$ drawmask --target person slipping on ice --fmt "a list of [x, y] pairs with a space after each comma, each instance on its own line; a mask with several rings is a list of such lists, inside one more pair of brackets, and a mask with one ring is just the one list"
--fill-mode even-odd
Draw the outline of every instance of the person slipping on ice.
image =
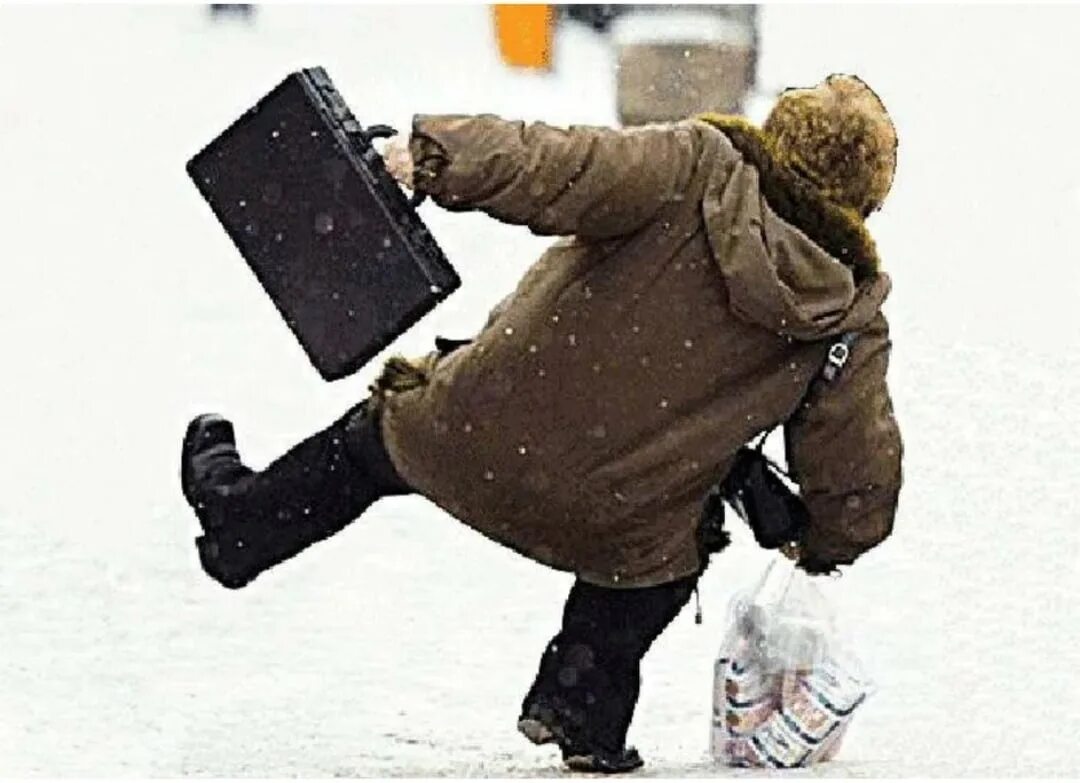
[[[835, 74], [813, 88], [784, 91], [761, 129], [738, 117], [707, 115], [686, 121], [630, 129], [560, 128], [483, 116], [416, 116], [410, 138], [391, 140], [383, 154], [393, 176], [451, 211], [477, 210], [542, 235], [559, 235], [471, 341], [438, 349], [420, 360], [390, 359], [366, 400], [259, 472], [240, 461], [230, 421], [211, 413], [190, 423], [182, 448], [182, 487], [202, 526], [196, 545], [205, 572], [232, 589], [347, 526], [381, 497], [418, 492], [470, 527], [537, 562], [575, 575], [558, 633], [542, 653], [535, 681], [523, 702], [518, 729], [535, 743], [554, 742], [573, 770], [627, 772], [643, 762], [625, 740], [641, 686], [640, 666], [647, 649], [688, 602], [710, 554], [727, 544], [726, 533], [701, 526], [703, 499], [728, 470], [739, 447], [780, 422], [811, 521], [794, 555], [804, 570], [819, 575], [851, 562], [891, 534], [901, 482], [901, 440], [885, 381], [891, 343], [881, 308], [891, 286], [863, 220], [880, 207], [891, 186], [898, 147], [894, 128], [878, 95], [856, 77]], [[827, 393], [800, 410], [800, 402], [836, 335], [859, 332], [847, 366]]]

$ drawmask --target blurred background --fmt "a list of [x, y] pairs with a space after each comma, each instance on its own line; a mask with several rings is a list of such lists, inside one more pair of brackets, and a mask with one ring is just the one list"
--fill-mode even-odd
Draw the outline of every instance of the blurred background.
[[[869, 223], [895, 287], [886, 308], [896, 341], [890, 380], [906, 443], [905, 484], [895, 536], [827, 587], [880, 689], [857, 719], [828, 775], [1063, 775], [1077, 772], [1080, 529], [1073, 499], [1080, 404], [1078, 337], [1080, 161], [1075, 142], [1080, 5], [531, 6], [447, 5], [70, 6], [0, 5], [0, 663], [0, 775], [430, 775], [561, 775], [555, 752], [530, 747], [513, 731], [518, 708], [571, 580], [514, 556], [415, 498], [387, 500], [349, 530], [233, 594], [201, 575], [191, 543], [196, 525], [179, 492], [179, 439], [190, 416], [215, 409], [235, 419], [243, 454], [259, 467], [363, 397], [380, 361], [334, 385], [322, 382], [184, 172], [184, 162], [293, 69], [322, 64], [362, 123], [408, 127], [413, 112], [485, 112], [558, 124], [634, 124], [719, 109], [763, 120], [780, 89], [815, 83], [833, 71], [859, 74], [882, 96], [898, 127], [901, 154], [893, 195]], [[720, 775], [707, 758], [712, 659], [725, 629], [727, 604], [769, 561], [734, 524], [735, 546], [715, 560], [702, 585], [705, 624], [681, 616], [646, 658], [644, 693], [630, 737], [649, 763], [642, 775]], [[465, 281], [461, 289], [390, 348], [407, 354], [427, 351], [435, 335], [469, 336], [548, 242], [477, 215], [444, 213], [428, 203], [420, 212]]]

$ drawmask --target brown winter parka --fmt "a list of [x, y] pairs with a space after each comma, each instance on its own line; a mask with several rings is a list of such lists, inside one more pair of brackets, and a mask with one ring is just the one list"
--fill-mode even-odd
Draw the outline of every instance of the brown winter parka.
[[[805, 558], [845, 565], [887, 537], [892, 530], [901, 480], [902, 442], [885, 381], [891, 341], [881, 306], [891, 287], [860, 217], [825, 200], [812, 186], [774, 163], [761, 131], [739, 118], [715, 117], [624, 130], [527, 124], [483, 116], [416, 116], [410, 146], [416, 166], [416, 187], [449, 210], [477, 210], [540, 234], [561, 236], [530, 269], [469, 345], [410, 364], [412, 384], [378, 384], [384, 440], [401, 475], [424, 496], [481, 533], [537, 561], [603, 586], [645, 587], [687, 576], [701, 567], [696, 533], [706, 492], [728, 471], [738, 448], [766, 429], [784, 421], [788, 458], [812, 517], [802, 547]], [[823, 362], [831, 338], [849, 330], [861, 332], [846, 369], [824, 394], [799, 411], [799, 403]]]

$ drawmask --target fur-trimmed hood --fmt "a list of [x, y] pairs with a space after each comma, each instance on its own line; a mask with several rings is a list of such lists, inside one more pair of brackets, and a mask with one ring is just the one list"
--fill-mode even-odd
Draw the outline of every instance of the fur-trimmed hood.
[[827, 200], [813, 184], [777, 162], [767, 135], [743, 118], [705, 114], [697, 119], [720, 131], [742, 158], [733, 171], [717, 171], [716, 185], [708, 190], [703, 205], [713, 253], [728, 285], [733, 310], [742, 318], [799, 339], [814, 340], [866, 326], [875, 316], [891, 288], [889, 277], [882, 272], [875, 244], [858, 212]]

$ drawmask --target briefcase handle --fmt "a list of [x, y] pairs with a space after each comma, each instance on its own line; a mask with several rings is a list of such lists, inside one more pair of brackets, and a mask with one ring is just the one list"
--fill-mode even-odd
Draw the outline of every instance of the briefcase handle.
[[[382, 124], [377, 124], [368, 127], [360, 132], [360, 134], [366, 142], [370, 144], [377, 139], [389, 138], [398, 135], [398, 131], [390, 125]], [[414, 209], [420, 206], [426, 198], [426, 194], [420, 191], [413, 191], [412, 195], [408, 198], [408, 202]]]

